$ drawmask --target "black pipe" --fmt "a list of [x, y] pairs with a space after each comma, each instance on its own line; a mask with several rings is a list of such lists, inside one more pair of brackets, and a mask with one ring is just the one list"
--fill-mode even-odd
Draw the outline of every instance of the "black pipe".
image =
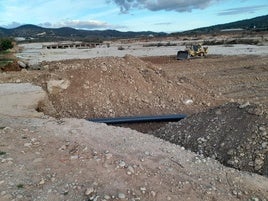
[[136, 123], [155, 122], [165, 122], [178, 121], [187, 117], [183, 114], [170, 114], [172, 115], [168, 115], [150, 116], [143, 116], [125, 117], [107, 118], [100, 118], [86, 119], [86, 120], [99, 123], [113, 124], [132, 123]]

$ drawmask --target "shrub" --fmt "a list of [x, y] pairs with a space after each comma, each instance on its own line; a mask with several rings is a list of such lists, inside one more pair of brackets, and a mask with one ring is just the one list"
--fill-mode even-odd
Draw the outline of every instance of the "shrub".
[[0, 51], [3, 51], [13, 48], [12, 40], [7, 38], [3, 38], [5, 39], [0, 39]]

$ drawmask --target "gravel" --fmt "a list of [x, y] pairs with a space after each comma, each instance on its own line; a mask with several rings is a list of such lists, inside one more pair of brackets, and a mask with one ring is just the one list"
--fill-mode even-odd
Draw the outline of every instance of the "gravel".
[[156, 136], [182, 146], [201, 155], [217, 159], [219, 161], [225, 165], [241, 170], [267, 175], [267, 162], [266, 160], [268, 152], [268, 137], [267, 133], [268, 125], [268, 121], [267, 114], [262, 110], [261, 106], [250, 104], [227, 103], [227, 104], [190, 116], [179, 122], [169, 124], [151, 133]]

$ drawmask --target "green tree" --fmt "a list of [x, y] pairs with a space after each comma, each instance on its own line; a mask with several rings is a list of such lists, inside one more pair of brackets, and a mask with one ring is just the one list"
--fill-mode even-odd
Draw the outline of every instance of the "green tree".
[[3, 38], [5, 39], [0, 39], [0, 51], [2, 51], [13, 48], [12, 40], [7, 38]]

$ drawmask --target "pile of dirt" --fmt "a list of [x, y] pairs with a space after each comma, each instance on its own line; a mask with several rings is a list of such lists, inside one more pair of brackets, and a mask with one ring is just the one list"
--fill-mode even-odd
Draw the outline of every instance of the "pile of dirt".
[[4, 66], [0, 68], [0, 70], [4, 72], [11, 71], [20, 71], [23, 69], [21, 68], [20, 68], [19, 64], [16, 62], [11, 62], [9, 63]]
[[214, 158], [218, 160], [225, 165], [233, 167], [237, 169], [268, 175], [268, 163], [267, 159], [268, 151], [268, 116], [262, 109], [262, 108], [256, 105], [249, 105], [249, 103], [241, 105], [237, 103], [229, 103], [222, 106], [201, 113], [195, 114], [179, 122], [171, 123], [160, 129], [153, 132], [153, 135], [185, 147], [185, 148], [206, 156]]
[[[61, 117], [91, 118], [102, 117], [117, 117], [121, 116], [161, 114], [183, 113], [189, 113], [194, 110], [197, 111], [203, 110], [208, 107], [207, 102], [215, 102], [216, 98], [182, 82], [169, 80], [162, 69], [150, 63], [147, 63], [138, 58], [128, 55], [123, 58], [112, 57], [81, 60], [73, 60], [47, 63], [43, 63], [44, 68], [48, 71], [36, 78], [35, 82], [40, 84], [40, 80], [42, 80], [42, 86], [47, 92], [56, 112], [56, 116]], [[47, 114], [55, 116], [55, 115], [41, 107], [40, 110]]]

